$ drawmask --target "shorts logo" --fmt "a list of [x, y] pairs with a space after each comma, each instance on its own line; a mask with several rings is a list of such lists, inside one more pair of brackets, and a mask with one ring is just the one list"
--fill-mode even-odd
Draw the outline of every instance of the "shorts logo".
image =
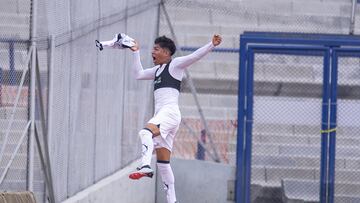
[[164, 189], [166, 192], [169, 188], [168, 183], [167, 185], [164, 181], [163, 183], [164, 185]]

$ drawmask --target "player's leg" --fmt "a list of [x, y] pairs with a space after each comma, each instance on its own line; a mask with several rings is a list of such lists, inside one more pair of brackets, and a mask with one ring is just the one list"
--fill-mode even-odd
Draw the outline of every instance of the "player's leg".
[[175, 181], [173, 172], [170, 163], [170, 157], [171, 153], [169, 149], [165, 148], [158, 148], [156, 149], [157, 159], [157, 163], [158, 171], [162, 179], [166, 193], [167, 203], [175, 203], [176, 201], [175, 186]]
[[179, 127], [181, 119], [180, 112], [178, 108], [172, 108], [167, 110], [168, 114], [165, 120], [162, 121], [160, 127], [161, 135], [154, 138], [154, 145], [156, 150], [157, 160], [158, 174], [160, 175], [163, 182], [166, 193], [167, 202], [172, 203], [176, 202], [175, 180], [172, 168], [170, 162], [170, 158], [176, 133]]
[[139, 136], [141, 140], [142, 144], [142, 155], [141, 166], [137, 168], [137, 170], [130, 174], [128, 178], [135, 179], [139, 179], [143, 177], [152, 177], [153, 175], [153, 171], [150, 166], [151, 164], [151, 160], [154, 147], [153, 138], [155, 136], [161, 135], [158, 126], [150, 123], [146, 125], [146, 127], [139, 131]]

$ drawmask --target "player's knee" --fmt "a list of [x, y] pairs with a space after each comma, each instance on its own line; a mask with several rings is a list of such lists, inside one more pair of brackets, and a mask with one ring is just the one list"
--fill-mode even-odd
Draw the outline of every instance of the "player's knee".
[[160, 134], [160, 125], [157, 125], [149, 123], [150, 124], [147, 124], [145, 129], [149, 129], [153, 134], [155, 136], [161, 135]]
[[152, 136], [153, 134], [151, 130], [146, 128], [142, 129], [141, 129], [138, 134], [140, 138], [143, 138], [145, 136]]

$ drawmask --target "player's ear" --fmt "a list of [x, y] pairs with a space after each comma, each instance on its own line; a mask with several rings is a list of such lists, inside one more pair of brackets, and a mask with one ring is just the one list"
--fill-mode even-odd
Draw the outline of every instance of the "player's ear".
[[171, 57], [171, 53], [169, 49], [167, 48], [162, 49], [164, 50], [164, 52], [166, 55]]

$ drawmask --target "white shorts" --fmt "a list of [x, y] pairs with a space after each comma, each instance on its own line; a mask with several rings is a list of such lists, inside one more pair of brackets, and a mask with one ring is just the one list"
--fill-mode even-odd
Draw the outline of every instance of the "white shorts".
[[155, 148], [165, 148], [169, 150], [170, 151], [172, 151], [174, 138], [179, 127], [181, 120], [181, 116], [179, 108], [177, 105], [168, 105], [161, 108], [148, 122], [157, 125], [159, 125], [160, 132], [160, 136], [157, 136], [153, 138]]

